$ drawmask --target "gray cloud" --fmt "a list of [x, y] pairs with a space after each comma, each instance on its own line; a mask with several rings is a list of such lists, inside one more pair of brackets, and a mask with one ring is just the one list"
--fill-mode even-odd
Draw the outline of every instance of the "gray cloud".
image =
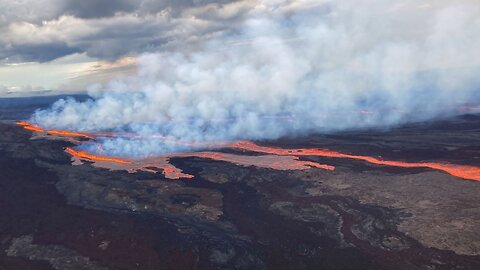
[[0, 51], [0, 58], [7, 59], [11, 62], [21, 62], [25, 61], [32, 62], [40, 62], [38, 63], [47, 62], [56, 59], [63, 56], [79, 52], [81, 51], [79, 48], [71, 47], [63, 42], [59, 41], [60, 42], [52, 42], [44, 44], [21, 44], [10, 47]]
[[144, 0], [120, 0], [116, 1], [104, 0], [40, 0], [34, 1], [28, 0], [22, 1], [0, 0], [0, 29], [3, 33], [0, 37], [0, 62], [49, 61], [72, 53], [83, 52], [90, 56], [102, 59], [113, 60], [125, 55], [159, 50], [169, 44], [194, 42], [207, 37], [216, 32], [232, 28], [240, 19], [239, 14], [247, 12], [252, 6], [247, 0], [244, 5], [236, 5], [234, 0], [168, 0], [164, 1]]
[[138, 6], [141, 1], [122, 0], [80, 0], [82, 1], [74, 0], [66, 0], [62, 2], [63, 5], [62, 10], [64, 14], [68, 15], [72, 15], [81, 18], [98, 18], [109, 17], [114, 16], [118, 12], [131, 12], [135, 10]]
[[10, 89], [8, 87], [1, 85], [0, 86], [0, 97], [5, 96], [10, 93]]
[[52, 93], [48, 90], [46, 90], [41, 87], [36, 87], [29, 85], [25, 85], [18, 87], [8, 87], [4, 85], [0, 85], [0, 98], [7, 97], [17, 97], [37, 95], [47, 95]]

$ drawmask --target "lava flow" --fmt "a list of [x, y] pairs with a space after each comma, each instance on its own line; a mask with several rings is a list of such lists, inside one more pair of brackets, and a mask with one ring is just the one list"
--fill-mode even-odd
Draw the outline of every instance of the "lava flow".
[[[319, 156], [324, 157], [353, 159], [365, 161], [372, 164], [406, 168], [428, 168], [442, 171], [457, 177], [465, 179], [480, 181], [480, 168], [478, 167], [445, 163], [431, 162], [414, 162], [391, 161], [369, 156], [347, 154], [339, 152], [314, 148], [286, 149], [273, 147], [261, 146], [249, 141], [240, 141], [227, 145], [226, 147], [234, 149], [245, 150], [259, 153], [268, 154], [258, 156], [242, 155], [217, 152], [198, 152], [180, 153], [141, 160], [127, 160], [113, 157], [109, 157], [96, 155], [82, 151], [78, 151], [68, 147], [66, 151], [78, 160], [87, 160], [92, 161], [100, 167], [104, 167], [112, 169], [122, 169], [132, 172], [140, 171], [157, 172], [154, 168], [161, 169], [163, 173], [166, 177], [171, 179], [188, 178], [193, 178], [193, 176], [182, 172], [181, 170], [170, 164], [170, 158], [179, 157], [196, 157], [228, 162], [243, 166], [252, 166], [268, 168], [279, 170], [302, 170], [314, 167], [333, 171], [335, 167], [310, 161], [301, 161], [298, 156]], [[95, 137], [88, 134], [68, 131], [50, 130], [45, 130], [38, 126], [25, 122], [17, 122], [17, 124], [30, 131], [69, 138], [75, 137], [79, 137], [91, 139]], [[217, 144], [225, 146], [225, 143]], [[96, 143], [93, 140], [89, 143]]]
[[84, 133], [75, 132], [58, 130], [46, 130], [38, 126], [25, 121], [20, 121], [15, 123], [20, 126], [21, 126], [25, 129], [31, 131], [39, 133], [45, 133], [51, 135], [59, 136], [64, 137], [79, 137], [89, 139], [93, 139], [93, 137], [88, 135]]
[[460, 165], [445, 163], [423, 162], [414, 163], [412, 162], [390, 161], [368, 156], [346, 154], [339, 152], [314, 148], [310, 149], [286, 149], [271, 147], [261, 146], [249, 141], [241, 141], [230, 145], [229, 147], [237, 149], [283, 156], [316, 156], [338, 158], [343, 158], [361, 160], [372, 164], [390, 166], [408, 168], [429, 168], [442, 171], [457, 177], [465, 179], [480, 181], [480, 168], [472, 166]]
[[89, 160], [93, 161], [110, 162], [121, 164], [131, 164], [132, 162], [118, 158], [107, 157], [90, 154], [84, 151], [78, 151], [73, 149], [69, 147], [67, 147], [65, 151], [73, 156], [79, 157], [80, 158]]
[[273, 169], [278, 170], [304, 170], [314, 167], [329, 170], [335, 170], [333, 166], [321, 164], [310, 161], [302, 161], [293, 156], [279, 156], [273, 155], [251, 156], [240, 155], [217, 152], [193, 152], [173, 154], [138, 160], [126, 160], [115, 158], [104, 157], [91, 154], [81, 151], [77, 151], [67, 147], [66, 152], [72, 155], [77, 165], [79, 160], [86, 160], [95, 162], [94, 166], [116, 170], [126, 170], [131, 173], [141, 171], [156, 173], [161, 170], [167, 179], [193, 178], [193, 175], [183, 173], [182, 170], [169, 163], [171, 158], [181, 158], [192, 157], [223, 161], [243, 166], [253, 166]]
[[243, 166], [252, 166], [275, 169], [276, 170], [304, 170], [313, 167], [329, 170], [334, 170], [335, 167], [310, 161], [303, 161], [298, 159], [300, 158], [293, 156], [265, 155], [257, 156], [252, 156], [232, 154], [219, 152], [193, 152], [191, 153], [182, 153], [173, 155], [170, 157], [195, 157], [228, 162]]

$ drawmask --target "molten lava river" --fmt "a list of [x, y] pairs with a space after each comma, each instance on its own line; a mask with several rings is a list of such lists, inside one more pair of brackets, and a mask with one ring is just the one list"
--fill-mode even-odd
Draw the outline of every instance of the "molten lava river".
[[[195, 157], [233, 163], [242, 166], [253, 166], [278, 170], [304, 170], [312, 168], [318, 168], [331, 171], [336, 170], [334, 166], [322, 164], [316, 162], [299, 160], [303, 156], [314, 156], [332, 158], [353, 159], [376, 165], [409, 168], [428, 168], [441, 171], [460, 178], [471, 180], [480, 181], [480, 167], [452, 164], [444, 162], [409, 162], [385, 160], [374, 157], [344, 153], [322, 149], [312, 148], [288, 149], [273, 147], [262, 146], [250, 141], [241, 141], [227, 144], [218, 144], [223, 147], [243, 151], [254, 152], [261, 155], [237, 154], [209, 151], [178, 153], [143, 159], [127, 159], [96, 155], [68, 147], [65, 151], [72, 156], [74, 166], [85, 162], [92, 162], [94, 166], [116, 170], [126, 170], [131, 173], [141, 171], [156, 173], [161, 172], [169, 179], [193, 178], [193, 175], [187, 174], [170, 163], [170, 158], [183, 157]], [[131, 134], [99, 133], [84, 133], [56, 130], [47, 130], [27, 122], [16, 122], [20, 126], [41, 136], [46, 136], [50, 138], [65, 138], [74, 143], [96, 143], [95, 139], [101, 137], [135, 137], [139, 135]], [[156, 137], [163, 138], [161, 135]]]

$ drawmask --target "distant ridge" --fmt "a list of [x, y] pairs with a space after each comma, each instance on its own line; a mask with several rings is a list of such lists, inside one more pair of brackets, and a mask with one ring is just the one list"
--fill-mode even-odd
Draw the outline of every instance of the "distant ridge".
[[10, 97], [0, 98], [0, 120], [26, 120], [32, 115], [35, 110], [40, 109], [45, 109], [51, 106], [55, 102], [60, 99], [65, 98], [71, 97], [79, 101], [83, 101], [87, 100], [89, 96], [84, 94], [76, 94], [72, 95], [64, 95], [42, 96], [16, 97]]

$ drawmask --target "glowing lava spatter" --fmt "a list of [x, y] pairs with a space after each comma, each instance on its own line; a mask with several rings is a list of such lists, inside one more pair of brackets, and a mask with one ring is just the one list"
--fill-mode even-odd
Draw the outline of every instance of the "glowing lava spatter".
[[390, 166], [408, 168], [429, 168], [442, 171], [457, 177], [472, 180], [480, 181], [480, 167], [444, 163], [426, 162], [421, 162], [415, 163], [411, 162], [391, 161], [368, 156], [346, 154], [334, 151], [313, 148], [309, 149], [299, 148], [301, 149], [286, 149], [271, 147], [261, 146], [249, 141], [241, 141], [232, 144], [228, 147], [249, 151], [277, 155], [304, 156], [316, 156], [338, 158], [343, 158], [361, 160], [372, 164]]

